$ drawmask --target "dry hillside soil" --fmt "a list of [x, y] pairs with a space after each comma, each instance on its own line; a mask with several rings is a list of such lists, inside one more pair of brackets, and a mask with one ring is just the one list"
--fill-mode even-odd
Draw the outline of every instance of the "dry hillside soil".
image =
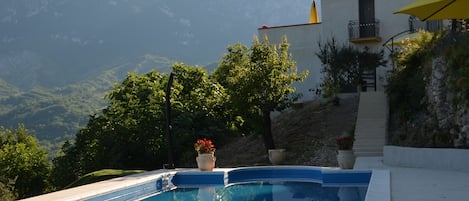
[[[335, 138], [342, 134], [342, 132], [349, 132], [353, 131], [357, 114], [358, 106], [358, 94], [346, 94], [341, 97], [340, 106], [335, 106], [330, 103], [326, 103], [318, 101], [305, 102], [300, 105], [296, 105], [294, 109], [290, 109], [273, 118], [272, 122], [274, 139], [277, 148], [285, 148], [287, 151], [287, 158], [284, 165], [301, 165], [337, 167]], [[216, 155], [217, 159], [216, 163], [217, 167], [234, 167], [264, 165], [270, 165], [268, 158], [261, 136], [250, 136], [248, 137], [240, 137], [232, 139], [231, 142], [225, 145], [216, 151]]]

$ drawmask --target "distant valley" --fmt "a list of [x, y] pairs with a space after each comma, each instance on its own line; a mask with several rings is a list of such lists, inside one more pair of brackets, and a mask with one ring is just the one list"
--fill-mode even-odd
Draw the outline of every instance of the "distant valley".
[[101, 72], [97, 76], [72, 84], [62, 87], [56, 87], [48, 88], [36, 86], [26, 91], [24, 91], [0, 79], [0, 125], [8, 127], [14, 127], [21, 122], [36, 135], [40, 140], [55, 141], [61, 141], [65, 139], [72, 139], [77, 131], [87, 123], [89, 115], [97, 114], [100, 109], [105, 107], [107, 103], [104, 97], [106, 92], [110, 90], [113, 84], [120, 82], [128, 72], [144, 73], [152, 70], [156, 70], [160, 72], [168, 72], [173, 62], [164, 58], [151, 55], [145, 55], [138, 61], [120, 64]]
[[104, 95], [114, 83], [118, 83], [130, 72], [144, 73], [154, 69], [161, 72], [168, 72], [175, 61], [198, 65], [213, 69], [228, 45], [240, 42], [247, 45], [262, 24], [279, 25], [304, 23], [308, 20], [309, 0], [284, 1], [280, 0], [223, 0], [189, 1], [175, 0], [1, 0], [0, 5], [0, 126], [11, 128], [22, 122], [41, 140], [58, 141], [65, 139], [73, 139], [77, 131], [88, 122], [88, 116], [96, 113], [107, 104]]

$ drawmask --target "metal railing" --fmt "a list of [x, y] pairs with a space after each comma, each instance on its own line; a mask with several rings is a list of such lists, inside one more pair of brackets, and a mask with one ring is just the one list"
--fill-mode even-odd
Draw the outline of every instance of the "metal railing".
[[443, 30], [443, 24], [442, 20], [424, 21], [420, 21], [417, 17], [413, 16], [410, 16], [409, 19], [409, 29], [411, 33], [412, 33], [416, 32], [420, 30], [424, 30], [432, 32], [436, 31]]
[[363, 38], [378, 37], [379, 37], [379, 20], [376, 19], [374, 20], [366, 23], [355, 20], [349, 21], [348, 25], [349, 37], [350, 40]]

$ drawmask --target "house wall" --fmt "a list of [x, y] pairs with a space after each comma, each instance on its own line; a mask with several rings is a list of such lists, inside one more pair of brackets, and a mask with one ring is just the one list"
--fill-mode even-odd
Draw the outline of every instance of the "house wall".
[[348, 42], [348, 22], [351, 20], [358, 20], [358, 11], [359, 9], [358, 4], [358, 0], [330, 0], [326, 1], [322, 1], [322, 11], [323, 19], [322, 23], [324, 26], [324, 35], [327, 38], [322, 38], [324, 42], [332, 37], [334, 37], [337, 41], [340, 44]]
[[[318, 43], [327, 41], [334, 37], [339, 44], [349, 44], [348, 26], [349, 20], [358, 20], [359, 16], [358, 0], [328, 0], [321, 2], [322, 12], [321, 22], [317, 24], [288, 25], [258, 30], [259, 37], [268, 36], [271, 43], [280, 43], [282, 36], [286, 36], [291, 45], [290, 50], [295, 61], [300, 71], [305, 70], [309, 70], [309, 76], [301, 83], [294, 84], [298, 91], [304, 95], [302, 101], [318, 98], [313, 91], [320, 86], [322, 76], [321, 72], [322, 64], [319, 59], [315, 54], [319, 51]], [[384, 49], [386, 59], [388, 60], [388, 66], [377, 68], [377, 90], [382, 91], [386, 82], [386, 72], [392, 69], [392, 63], [388, 56], [390, 51], [382, 45], [384, 42], [396, 34], [408, 29], [408, 15], [400, 14], [393, 14], [394, 11], [414, 1], [415, 0], [375, 0], [375, 18], [380, 21], [379, 34], [381, 38], [381, 42], [358, 44], [350, 43], [359, 48], [364, 48], [366, 45], [372, 51], [377, 52]]]

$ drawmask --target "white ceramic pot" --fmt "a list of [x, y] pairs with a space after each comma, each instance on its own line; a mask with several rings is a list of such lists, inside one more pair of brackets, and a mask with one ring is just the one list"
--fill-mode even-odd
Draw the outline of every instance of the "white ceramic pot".
[[338, 150], [337, 158], [338, 162], [340, 168], [345, 169], [353, 169], [355, 161], [355, 156], [353, 150]]
[[282, 164], [286, 157], [286, 154], [285, 149], [269, 149], [268, 152], [269, 159], [272, 164], [274, 165], [278, 165]]
[[197, 163], [198, 167], [201, 171], [211, 171], [214, 169], [215, 165], [216, 158], [214, 155], [214, 153], [206, 153], [202, 154], [199, 154], [196, 158]]

